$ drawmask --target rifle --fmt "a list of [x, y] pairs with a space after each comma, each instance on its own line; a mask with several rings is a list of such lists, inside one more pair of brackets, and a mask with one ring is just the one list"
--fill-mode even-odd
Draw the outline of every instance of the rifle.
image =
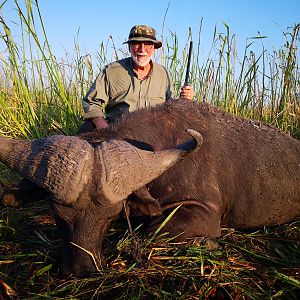
[[186, 74], [185, 78], [184, 85], [185, 86], [189, 85], [189, 81], [190, 69], [190, 65], [192, 53], [193, 43], [191, 40], [190, 43], [188, 56], [187, 65]]

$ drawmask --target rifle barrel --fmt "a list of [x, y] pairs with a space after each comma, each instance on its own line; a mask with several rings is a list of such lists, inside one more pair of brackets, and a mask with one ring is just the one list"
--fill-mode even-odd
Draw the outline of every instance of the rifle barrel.
[[193, 43], [194, 42], [190, 41], [189, 51], [187, 65], [185, 80], [184, 85], [186, 85], [184, 86], [189, 85], [189, 81], [190, 69], [191, 58], [192, 54]]

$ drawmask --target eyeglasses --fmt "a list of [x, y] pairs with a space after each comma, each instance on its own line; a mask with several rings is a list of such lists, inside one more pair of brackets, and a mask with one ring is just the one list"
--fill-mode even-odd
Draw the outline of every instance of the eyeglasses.
[[154, 46], [154, 44], [150, 42], [133, 42], [135, 43], [131, 43], [132, 47], [136, 50], [143, 46], [144, 45], [145, 50], [149, 50], [153, 48]]

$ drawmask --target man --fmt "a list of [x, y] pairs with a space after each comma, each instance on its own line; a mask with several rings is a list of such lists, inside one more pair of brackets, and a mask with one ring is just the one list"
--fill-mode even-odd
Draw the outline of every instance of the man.
[[[136, 25], [131, 28], [128, 40], [124, 43], [128, 44], [131, 57], [126, 58], [107, 65], [100, 73], [83, 100], [83, 106], [85, 113], [83, 117], [86, 122], [80, 127], [80, 132], [90, 131], [108, 127], [109, 123], [114, 121], [119, 118], [127, 111], [131, 112], [141, 108], [153, 106], [161, 104], [174, 97], [173, 85], [168, 71], [162, 66], [152, 61], [152, 57], [156, 50], [162, 46], [162, 42], [156, 39], [156, 30], [146, 25]], [[181, 88], [180, 97], [185, 99], [192, 100], [195, 94], [191, 86], [185, 86]], [[105, 106], [105, 114], [102, 107]]]

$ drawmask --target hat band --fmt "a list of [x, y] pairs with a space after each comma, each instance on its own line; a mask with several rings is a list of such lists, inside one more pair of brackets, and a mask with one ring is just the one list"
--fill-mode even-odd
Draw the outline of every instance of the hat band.
[[156, 41], [156, 38], [151, 35], [143, 34], [136, 33], [134, 34], [130, 34], [129, 39], [137, 37], [142, 37], [151, 39], [155, 41]]

